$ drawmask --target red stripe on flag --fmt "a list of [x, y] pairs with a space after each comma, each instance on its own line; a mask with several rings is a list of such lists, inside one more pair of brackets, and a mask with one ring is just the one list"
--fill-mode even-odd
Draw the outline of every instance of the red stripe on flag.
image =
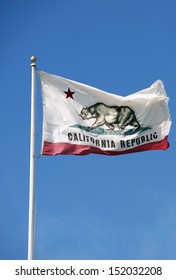
[[56, 143], [46, 142], [45, 140], [43, 147], [42, 155], [49, 155], [51, 156], [59, 154], [81, 155], [85, 155], [93, 153], [94, 154], [102, 154], [111, 156], [114, 155], [118, 155], [132, 153], [144, 151], [149, 150], [165, 150], [169, 147], [168, 136], [166, 136], [163, 140], [156, 142], [149, 143], [130, 149], [129, 149], [122, 151], [111, 151], [103, 150], [99, 148], [91, 146], [85, 145], [81, 145], [66, 143]]

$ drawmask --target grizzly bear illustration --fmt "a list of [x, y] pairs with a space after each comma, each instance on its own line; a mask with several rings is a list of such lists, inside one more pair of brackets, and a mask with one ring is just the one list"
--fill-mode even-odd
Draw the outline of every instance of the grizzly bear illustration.
[[128, 126], [132, 126], [136, 129], [140, 127], [140, 125], [136, 118], [134, 111], [129, 107], [127, 106], [108, 106], [103, 103], [97, 103], [93, 105], [88, 107], [83, 107], [79, 115], [84, 120], [88, 120], [95, 117], [95, 121], [91, 127], [94, 128], [105, 125], [112, 130], [115, 129], [115, 123], [119, 129], [122, 130], [126, 128]]

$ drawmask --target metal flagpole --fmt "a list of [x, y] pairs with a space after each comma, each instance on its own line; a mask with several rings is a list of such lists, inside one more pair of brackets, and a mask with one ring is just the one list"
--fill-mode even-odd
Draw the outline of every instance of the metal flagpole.
[[36, 89], [36, 66], [35, 61], [36, 63], [36, 57], [32, 55], [31, 60], [31, 110], [31, 121], [30, 142], [30, 167], [29, 188], [29, 211], [28, 232], [28, 260], [33, 260], [34, 258], [34, 227], [35, 211], [34, 207], [35, 207], [34, 203], [35, 201], [34, 184], [35, 176], [35, 117]]

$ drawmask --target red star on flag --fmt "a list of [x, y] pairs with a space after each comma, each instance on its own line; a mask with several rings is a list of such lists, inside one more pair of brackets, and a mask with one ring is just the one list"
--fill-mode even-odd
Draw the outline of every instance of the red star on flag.
[[73, 100], [73, 94], [76, 92], [72, 92], [69, 87], [68, 90], [69, 91], [64, 91], [65, 95], [66, 93], [66, 98], [72, 98]]

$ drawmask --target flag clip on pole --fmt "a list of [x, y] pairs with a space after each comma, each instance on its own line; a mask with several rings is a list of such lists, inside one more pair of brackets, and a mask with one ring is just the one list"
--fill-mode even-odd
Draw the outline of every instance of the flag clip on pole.
[[30, 164], [29, 185], [29, 206], [28, 235], [28, 260], [33, 260], [34, 258], [34, 227], [35, 211], [34, 207], [36, 206], [34, 205], [35, 199], [34, 186], [35, 174], [35, 106], [36, 100], [35, 102], [36, 96], [36, 66], [35, 61], [36, 63], [36, 57], [32, 55], [31, 60], [31, 110], [31, 120], [30, 141]]

